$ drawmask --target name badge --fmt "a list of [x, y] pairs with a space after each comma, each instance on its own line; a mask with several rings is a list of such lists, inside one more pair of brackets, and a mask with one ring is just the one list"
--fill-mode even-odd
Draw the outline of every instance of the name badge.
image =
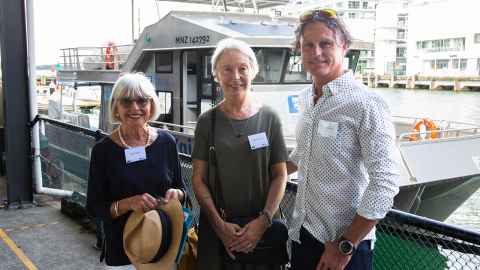
[[269, 143], [265, 132], [261, 132], [253, 135], [248, 136], [248, 138], [251, 150], [254, 150], [262, 148], [269, 146]]
[[127, 164], [134, 162], [145, 160], [146, 160], [146, 154], [145, 147], [132, 147], [134, 148], [129, 148], [124, 150], [125, 152], [125, 159]]
[[317, 131], [320, 136], [322, 137], [326, 137], [335, 139], [337, 136], [338, 128], [338, 124], [337, 122], [333, 122], [322, 120], [321, 119], [318, 123], [318, 127]]

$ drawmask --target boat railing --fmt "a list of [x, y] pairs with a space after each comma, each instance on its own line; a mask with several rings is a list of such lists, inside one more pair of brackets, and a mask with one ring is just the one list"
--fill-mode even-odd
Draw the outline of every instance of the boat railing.
[[191, 126], [181, 125], [165, 122], [155, 121], [151, 121], [150, 124], [151, 125], [155, 127], [166, 129], [171, 131], [182, 132], [186, 133], [187, 134], [193, 134], [195, 129], [195, 126]]
[[111, 46], [95, 47], [85, 47], [65, 48], [61, 49], [60, 62], [60, 70], [68, 71], [79, 70], [118, 70], [122, 68], [127, 59], [129, 54], [133, 47], [133, 45], [109, 45]]
[[[444, 223], [395, 210], [391, 210], [377, 225], [377, 238], [374, 251], [374, 269], [477, 269], [480, 264], [480, 233], [475, 231]], [[85, 199], [91, 150], [95, 143], [108, 134], [99, 130], [95, 131], [41, 116], [35, 119], [39, 121], [40, 138], [41, 168], [44, 187], [73, 191], [72, 197], [66, 198], [62, 202], [62, 212], [70, 215], [86, 217], [85, 204]], [[192, 186], [192, 161], [191, 156], [184, 154], [179, 155], [183, 179], [188, 192], [192, 196], [194, 220], [198, 222], [200, 211], [199, 205], [195, 198]], [[288, 182], [284, 198], [281, 203], [281, 209], [288, 227], [292, 222], [294, 205], [297, 189], [297, 182]], [[173, 128], [181, 128], [172, 125]]]
[[393, 116], [398, 128], [403, 128], [399, 125], [399, 121], [403, 122], [403, 126], [407, 131], [400, 132], [398, 136], [398, 142], [415, 141], [421, 141], [438, 139], [457, 138], [468, 136], [476, 135], [480, 134], [480, 125], [475, 124], [466, 122], [445, 120], [443, 119], [429, 119], [439, 128], [434, 130], [430, 130], [418, 131], [414, 130], [414, 126], [420, 121], [425, 118], [418, 117], [400, 116]]

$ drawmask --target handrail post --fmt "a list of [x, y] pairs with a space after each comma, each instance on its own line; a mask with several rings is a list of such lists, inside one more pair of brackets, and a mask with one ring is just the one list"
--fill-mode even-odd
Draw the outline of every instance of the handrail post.
[[77, 69], [78, 70], [80, 70], [80, 61], [78, 52], [78, 48], [75, 48], [75, 58]]

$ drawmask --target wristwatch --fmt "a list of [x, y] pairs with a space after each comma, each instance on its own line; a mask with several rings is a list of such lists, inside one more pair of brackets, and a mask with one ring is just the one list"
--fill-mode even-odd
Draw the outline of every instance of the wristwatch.
[[350, 255], [355, 251], [355, 247], [353, 243], [349, 240], [345, 238], [342, 236], [339, 240], [338, 244], [338, 248], [341, 254], [346, 255], [346, 256]]

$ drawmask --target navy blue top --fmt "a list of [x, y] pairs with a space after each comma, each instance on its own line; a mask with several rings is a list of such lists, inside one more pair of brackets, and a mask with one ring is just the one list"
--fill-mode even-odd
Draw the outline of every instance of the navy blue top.
[[115, 266], [131, 264], [123, 249], [123, 228], [131, 212], [127, 213], [116, 219], [112, 219], [110, 209], [112, 202], [136, 195], [148, 193], [154, 197], [163, 196], [168, 189], [173, 188], [185, 190], [185, 186], [181, 176], [181, 172], [175, 140], [168, 132], [159, 130], [157, 139], [146, 148], [146, 160], [126, 164], [124, 149], [114, 142], [108, 137], [104, 138], [93, 147], [91, 155], [87, 196], [87, 211], [91, 216], [99, 218], [104, 221], [105, 239], [104, 253], [107, 265]]

